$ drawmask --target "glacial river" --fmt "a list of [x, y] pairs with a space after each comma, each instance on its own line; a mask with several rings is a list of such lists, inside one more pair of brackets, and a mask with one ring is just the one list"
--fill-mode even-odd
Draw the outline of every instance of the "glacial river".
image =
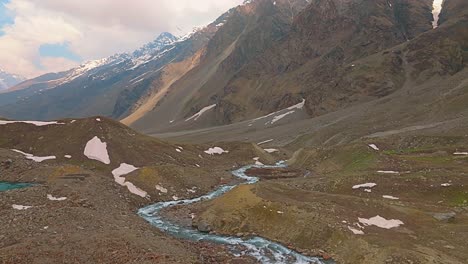
[[[167, 233], [179, 239], [185, 239], [193, 241], [206, 241], [219, 244], [223, 244], [231, 246], [233, 255], [247, 255], [255, 258], [260, 262], [266, 264], [275, 263], [294, 264], [318, 263], [320, 264], [325, 263], [320, 258], [306, 256], [292, 250], [280, 244], [261, 237], [242, 238], [233, 236], [226, 236], [204, 233], [192, 228], [184, 227], [165, 219], [160, 215], [160, 211], [165, 208], [172, 207], [176, 205], [186, 205], [213, 199], [222, 195], [228, 192], [238, 185], [225, 185], [212, 192], [202, 196], [192, 199], [165, 202], [161, 202], [139, 209], [138, 214], [154, 226]], [[261, 168], [280, 168], [286, 166], [282, 161], [273, 166], [264, 166], [252, 165], [246, 166], [232, 172], [234, 176], [245, 180], [243, 184], [254, 184], [260, 180], [256, 177], [247, 176], [245, 172], [252, 167]]]

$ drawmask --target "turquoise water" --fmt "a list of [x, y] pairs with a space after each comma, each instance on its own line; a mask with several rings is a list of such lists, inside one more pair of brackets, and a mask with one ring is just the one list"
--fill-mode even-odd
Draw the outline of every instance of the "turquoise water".
[[16, 183], [4, 182], [0, 182], [0, 192], [3, 191], [8, 191], [8, 190], [24, 188], [32, 186], [32, 184], [26, 183]]
[[[301, 264], [312, 263], [321, 264], [325, 262], [318, 258], [306, 256], [292, 250], [280, 244], [261, 237], [252, 237], [247, 239], [233, 236], [224, 236], [199, 232], [198, 230], [179, 225], [161, 217], [159, 214], [162, 209], [178, 205], [187, 205], [202, 201], [214, 199], [228, 192], [238, 185], [225, 185], [210, 193], [193, 199], [181, 200], [177, 201], [161, 202], [142, 208], [137, 212], [140, 216], [157, 228], [179, 239], [185, 239], [193, 241], [206, 241], [230, 246], [234, 255], [246, 255], [254, 257], [260, 262], [264, 264], [276, 263], [293, 264]], [[244, 184], [253, 184], [260, 180], [256, 177], [250, 177], [245, 174], [246, 170], [253, 167], [260, 168], [278, 168], [287, 166], [281, 162], [273, 166], [267, 166], [249, 165], [232, 172], [234, 176], [245, 180]], [[239, 247], [243, 248], [240, 252], [236, 249]]]

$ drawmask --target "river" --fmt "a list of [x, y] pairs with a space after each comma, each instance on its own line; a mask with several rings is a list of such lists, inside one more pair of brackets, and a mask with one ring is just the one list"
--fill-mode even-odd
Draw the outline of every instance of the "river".
[[[168, 220], [163, 218], [160, 213], [162, 209], [178, 205], [186, 205], [216, 198], [228, 192], [240, 184], [235, 185], [225, 185], [220, 187], [214, 191], [202, 196], [196, 198], [176, 201], [161, 202], [139, 209], [138, 214], [154, 226], [163, 231], [179, 239], [185, 239], [193, 241], [205, 241], [232, 246], [232, 253], [235, 255], [247, 255], [253, 257], [262, 263], [267, 264], [273, 263], [296, 264], [316, 263], [319, 264], [326, 263], [317, 257], [311, 257], [303, 255], [280, 244], [261, 237], [242, 238], [233, 236], [226, 236], [204, 233], [192, 228], [181, 226]], [[233, 175], [244, 180], [243, 184], [253, 184], [259, 181], [259, 178], [247, 176], [245, 172], [251, 168], [279, 168], [286, 167], [285, 162], [280, 162], [275, 165], [271, 166], [248, 165], [232, 172]]]

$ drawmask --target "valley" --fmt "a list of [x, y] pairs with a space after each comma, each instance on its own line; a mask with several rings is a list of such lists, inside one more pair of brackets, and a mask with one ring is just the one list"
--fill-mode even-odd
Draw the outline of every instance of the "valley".
[[464, 264], [468, 258], [468, 114], [468, 3], [462, 0], [250, 0], [230, 9], [208, 24], [180, 37], [164, 31], [154, 40], [133, 51], [83, 63], [79, 66], [62, 72], [51, 73], [10, 85], [0, 93], [0, 263], [208, 263], [361, 264], [439, 263]]

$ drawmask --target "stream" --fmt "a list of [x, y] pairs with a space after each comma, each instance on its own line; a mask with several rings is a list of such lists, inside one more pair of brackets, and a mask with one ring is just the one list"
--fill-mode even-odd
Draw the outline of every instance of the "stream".
[[[251, 168], [282, 168], [287, 166], [284, 162], [279, 162], [274, 166], [258, 165], [249, 165], [236, 170], [232, 172], [233, 175], [246, 181], [236, 185], [224, 185], [213, 191], [205, 195], [196, 198], [176, 201], [161, 202], [139, 209], [138, 214], [154, 226], [176, 238], [194, 241], [206, 241], [219, 244], [229, 245], [233, 254], [238, 256], [243, 255], [247, 255], [253, 257], [263, 264], [277, 263], [292, 264], [292, 263], [299, 264], [314, 263], [321, 264], [326, 263], [320, 259], [321, 258], [305, 256], [280, 244], [261, 237], [242, 238], [233, 236], [226, 236], [204, 233], [192, 228], [184, 227], [163, 218], [159, 213], [162, 209], [179, 205], [186, 205], [213, 199], [222, 195], [228, 192], [240, 184], [253, 184], [259, 181], [259, 178], [247, 176], [245, 172]], [[244, 249], [239, 251], [239, 246]]]

